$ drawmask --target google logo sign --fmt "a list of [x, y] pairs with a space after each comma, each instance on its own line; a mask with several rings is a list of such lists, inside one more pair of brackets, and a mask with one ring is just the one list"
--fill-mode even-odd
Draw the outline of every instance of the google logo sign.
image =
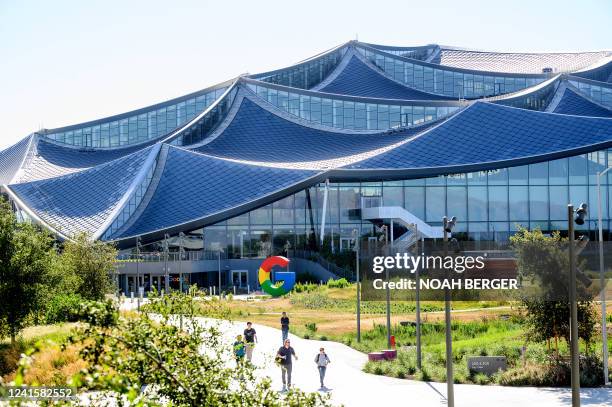
[[273, 284], [271, 280], [271, 272], [273, 267], [277, 266], [285, 268], [289, 263], [289, 259], [282, 256], [273, 256], [264, 260], [259, 268], [258, 277], [262, 290], [273, 297], [278, 297], [287, 294], [295, 286], [296, 280], [295, 272], [276, 272], [275, 275], [277, 283]]

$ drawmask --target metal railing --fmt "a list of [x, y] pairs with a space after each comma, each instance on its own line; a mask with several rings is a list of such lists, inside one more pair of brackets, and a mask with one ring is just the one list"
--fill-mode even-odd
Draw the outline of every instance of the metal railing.
[[379, 207], [383, 206], [383, 203], [382, 196], [378, 195], [374, 196], [362, 196], [361, 199], [361, 208], [363, 209], [370, 208]]
[[324, 258], [318, 252], [309, 250], [289, 250], [289, 255], [318, 263], [321, 266], [338, 277], [340, 278], [344, 278], [350, 281], [354, 281], [355, 279], [354, 272], [349, 269], [340, 267]]
[[[219, 256], [219, 251], [208, 251], [185, 251], [182, 255], [178, 252], [168, 252], [168, 262], [189, 261], [217, 260]], [[122, 262], [135, 262], [138, 260], [142, 262], [165, 262], [164, 252], [160, 251], [158, 252], [141, 252], [139, 256], [135, 253], [119, 255], [117, 257], [117, 261]], [[227, 259], [227, 254], [221, 251], [221, 260]]]

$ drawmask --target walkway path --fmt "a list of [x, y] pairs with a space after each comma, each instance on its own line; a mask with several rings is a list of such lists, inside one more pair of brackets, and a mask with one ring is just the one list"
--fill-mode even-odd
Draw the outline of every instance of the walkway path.
[[[333, 402], [349, 407], [368, 406], [416, 406], [421, 407], [446, 405], [446, 384], [424, 382], [378, 376], [365, 373], [361, 370], [367, 359], [366, 355], [340, 343], [302, 339], [290, 334], [291, 344], [294, 348], [299, 359], [293, 364], [293, 384], [305, 391], [317, 391], [319, 387], [318, 376], [314, 358], [321, 346], [325, 347], [326, 351], [332, 362], [328, 368], [325, 384], [330, 390]], [[565, 388], [505, 387], [501, 386], [455, 385], [455, 406], [460, 407], [497, 407], [536, 406], [540, 407], [553, 406], [571, 406], [571, 389]], [[273, 387], [280, 390], [282, 386], [280, 368], [273, 363], [273, 357], [281, 344], [281, 330], [254, 324], [259, 341], [254, 351], [253, 363], [259, 368], [259, 374], [272, 377]], [[596, 389], [583, 389], [581, 393], [583, 406], [612, 406], [612, 388], [598, 388]], [[220, 321], [228, 341], [233, 341], [236, 335], [242, 333], [246, 323]], [[204, 318], [198, 318], [202, 323], [207, 324], [211, 321]]]

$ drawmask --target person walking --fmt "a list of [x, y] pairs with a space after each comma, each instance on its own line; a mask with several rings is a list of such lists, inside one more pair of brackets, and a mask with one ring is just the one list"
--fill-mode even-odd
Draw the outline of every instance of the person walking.
[[282, 315], [280, 320], [281, 326], [282, 338], [282, 342], [284, 345], [284, 341], [288, 338], [289, 329], [289, 325], [290, 321], [288, 317], [286, 312], [282, 312]]
[[236, 340], [233, 345], [234, 351], [235, 361], [236, 359], [237, 364], [239, 364], [244, 360], [245, 352], [245, 346], [242, 335], [237, 335]]
[[290, 345], [290, 339], [285, 339], [282, 347], [277, 351], [276, 359], [280, 366], [282, 375], [283, 391], [291, 388], [292, 370], [292, 355], [297, 361], [298, 358], [294, 350]]
[[253, 349], [257, 340], [256, 330], [252, 326], [252, 322], [247, 322], [247, 328], [243, 331], [246, 351], [246, 357], [249, 362], [253, 361], [252, 360]]
[[327, 365], [331, 362], [329, 358], [325, 352], [324, 348], [320, 348], [319, 353], [315, 356], [315, 360], [314, 360], [317, 365], [319, 373], [321, 389], [326, 389], [324, 384], [324, 380], [326, 372]]

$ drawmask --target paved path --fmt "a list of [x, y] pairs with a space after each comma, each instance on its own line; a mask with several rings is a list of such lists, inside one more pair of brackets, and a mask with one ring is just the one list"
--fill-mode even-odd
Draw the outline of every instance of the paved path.
[[[366, 355], [340, 343], [302, 339], [294, 335], [290, 335], [291, 342], [299, 359], [293, 365], [293, 384], [305, 391], [317, 391], [319, 387], [318, 376], [314, 358], [321, 346], [325, 347], [326, 351], [332, 362], [328, 367], [325, 383], [329, 389], [334, 403], [351, 407], [365, 406], [369, 407], [384, 406], [416, 406], [421, 407], [446, 405], [446, 383], [432, 383], [378, 376], [365, 373], [361, 370], [367, 359]], [[565, 388], [505, 387], [501, 386], [455, 385], [455, 406], [460, 407], [553, 406], [571, 406], [571, 389]], [[274, 388], [282, 389], [280, 368], [273, 363], [273, 357], [281, 344], [281, 330], [254, 324], [259, 341], [254, 350], [253, 363], [258, 367], [259, 374], [272, 378]], [[596, 389], [582, 389], [582, 406], [612, 406], [612, 388], [600, 388]], [[237, 334], [241, 334], [245, 326], [244, 322], [220, 321], [221, 327], [228, 341], [233, 341]], [[207, 324], [212, 320], [199, 318], [202, 323]]]

